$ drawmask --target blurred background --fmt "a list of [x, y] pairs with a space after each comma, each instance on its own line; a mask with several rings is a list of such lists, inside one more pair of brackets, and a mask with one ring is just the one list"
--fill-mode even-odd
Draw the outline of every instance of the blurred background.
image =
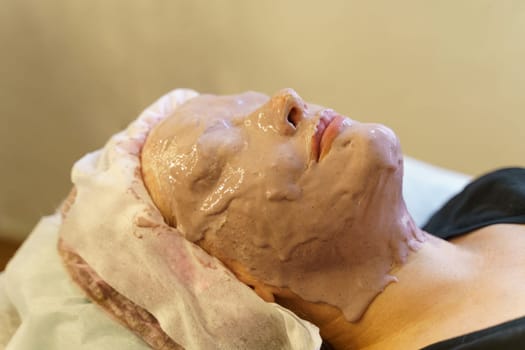
[[122, 129], [159, 96], [174, 88], [189, 87], [202, 92], [226, 94], [255, 89], [270, 94], [283, 87], [293, 87], [307, 100], [333, 108], [356, 119], [384, 123], [397, 131], [406, 154], [436, 165], [475, 176], [500, 166], [525, 164], [525, 1], [357, 1], [339, 0], [319, 2], [293, 1], [257, 1], [96, 0], [84, 1], [60, 0], [3, 0], [0, 4], [0, 214], [0, 250], [11, 251], [30, 231], [40, 216], [52, 213], [70, 188], [69, 172], [73, 162], [87, 152], [101, 147], [110, 135]]

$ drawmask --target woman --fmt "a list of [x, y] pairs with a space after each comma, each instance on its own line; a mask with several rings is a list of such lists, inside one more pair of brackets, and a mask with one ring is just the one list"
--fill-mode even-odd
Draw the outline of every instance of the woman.
[[[68, 272], [88, 296], [155, 349], [319, 349], [321, 342], [317, 329], [304, 319], [316, 323], [327, 343], [336, 348], [398, 349], [417, 348], [481, 329], [485, 331], [451, 341], [463, 345], [483, 339], [504, 340], [506, 348], [523, 341], [523, 321], [524, 241], [523, 168], [497, 172], [473, 183], [430, 221], [429, 230], [452, 238], [450, 243], [418, 229], [407, 211], [401, 193], [402, 161], [398, 140], [390, 130], [378, 124], [362, 124], [319, 106], [305, 104], [293, 90], [284, 90], [271, 97], [255, 93], [221, 97], [200, 95], [188, 90], [176, 90], [160, 100], [121, 133], [114, 135], [102, 150], [84, 156], [73, 168], [72, 179], [75, 189], [62, 207], [62, 219], [55, 217], [51, 226], [59, 228], [59, 251]], [[81, 339], [80, 347], [93, 338], [91, 333]], [[20, 276], [7, 272], [8, 281]], [[10, 266], [21, 265], [22, 257]], [[23, 301], [19, 308], [30, 310]]]
[[[143, 178], [152, 198], [167, 222], [221, 261], [266, 301], [275, 301], [320, 327], [321, 334], [335, 349], [398, 349], [419, 348], [443, 340], [488, 328], [489, 333], [498, 331], [490, 327], [520, 318], [518, 326], [523, 333], [525, 308], [525, 170], [517, 169], [496, 173], [476, 182], [431, 221], [428, 228], [449, 241], [434, 236], [416, 227], [406, 208], [401, 194], [402, 158], [399, 142], [392, 131], [381, 125], [359, 123], [319, 106], [306, 104], [293, 90], [282, 90], [270, 98], [261, 94], [251, 93], [225, 97], [201, 96], [188, 101], [151, 131], [142, 152]], [[492, 211], [490, 190], [498, 192], [501, 188], [514, 196], [506, 207]]]

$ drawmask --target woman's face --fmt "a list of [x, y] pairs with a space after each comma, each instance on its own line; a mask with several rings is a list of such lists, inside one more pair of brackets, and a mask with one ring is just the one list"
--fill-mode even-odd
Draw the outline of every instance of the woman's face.
[[267, 283], [285, 283], [287, 273], [298, 274], [297, 270], [312, 271], [348, 263], [369, 263], [366, 252], [376, 239], [369, 229], [380, 222], [401, 198], [402, 158], [399, 143], [394, 133], [382, 125], [360, 123], [343, 116], [330, 109], [306, 103], [292, 89], [285, 89], [270, 97], [251, 92], [233, 96], [199, 96], [184, 104], [152, 131], [143, 150], [142, 159], [144, 179], [153, 199], [167, 220], [174, 225], [191, 241], [197, 242], [206, 239], [216, 255], [240, 262], [255, 276], [272, 274]]

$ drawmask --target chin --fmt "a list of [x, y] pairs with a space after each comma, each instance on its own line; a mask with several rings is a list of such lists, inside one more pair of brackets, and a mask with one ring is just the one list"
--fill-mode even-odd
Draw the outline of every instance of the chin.
[[377, 173], [381, 170], [398, 171], [402, 172], [403, 162], [402, 152], [399, 140], [394, 132], [389, 128], [381, 124], [363, 123], [355, 123], [343, 130], [334, 141], [333, 148], [330, 152], [333, 158], [339, 158], [341, 154], [346, 161], [358, 166], [363, 170], [367, 169], [373, 173]]

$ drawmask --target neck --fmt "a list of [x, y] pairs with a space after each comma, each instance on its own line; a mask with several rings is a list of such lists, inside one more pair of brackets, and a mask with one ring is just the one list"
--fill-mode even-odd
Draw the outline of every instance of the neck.
[[[429, 301], [427, 292], [434, 286], [436, 292], [430, 295], [439, 295], [438, 289], [455, 279], [460, 279], [469, 272], [460, 270], [456, 266], [470, 266], [466, 262], [468, 255], [451, 244], [431, 236], [419, 229], [405, 210], [400, 210], [394, 221], [388, 222], [389, 232], [381, 232], [369, 231], [370, 242], [376, 242], [373, 256], [363, 256], [363, 261], [380, 261], [369, 266], [353, 265], [356, 276], [346, 280], [352, 281], [353, 288], [364, 288], [368, 286], [371, 293], [365, 294], [358, 289], [353, 291], [348, 310], [354, 310], [358, 317], [351, 319], [345, 316], [343, 309], [323, 303], [314, 303], [308, 302], [287, 290], [281, 290], [275, 294], [277, 302], [289, 308], [302, 317], [309, 320], [320, 327], [321, 335], [337, 349], [362, 348], [376, 341], [393, 335], [421, 315], [421, 310]], [[377, 290], [375, 281], [390, 275], [393, 282]], [[328, 288], [337, 290], [341, 281], [334, 279]], [[411, 305], [409, 311], [403, 306]], [[381, 224], [374, 227], [386, 227]], [[359, 298], [360, 294], [367, 298]]]
[[[396, 279], [396, 283], [391, 283], [366, 306], [362, 317], [357, 320], [348, 320], [338, 308], [322, 303], [313, 303], [307, 302], [287, 291], [280, 290], [276, 295], [276, 301], [317, 325], [320, 329], [322, 337], [337, 349], [372, 348], [377, 345], [376, 349], [391, 348], [380, 343], [404, 336], [406, 329], [418, 329], [422, 321], [431, 320], [439, 313], [437, 308], [443, 306], [441, 302], [450, 303], [458, 300], [457, 284], [469, 283], [475, 275], [477, 260], [473, 254], [450, 243], [430, 235], [411, 224], [401, 226], [414, 231], [406, 232], [407, 237], [419, 237], [417, 248], [410, 249], [410, 239], [404, 243], [407, 254], [396, 255], [401, 262], [389, 271]], [[408, 339], [406, 344], [413, 344], [413, 339]], [[432, 343], [424, 340], [421, 345]]]
[[[418, 250], [409, 254], [405, 263], [396, 267], [391, 273], [397, 277], [398, 282], [389, 285], [374, 301], [359, 321], [349, 325], [348, 332], [349, 339], [356, 348], [365, 348], [375, 346], [382, 348], [381, 342], [387, 342], [395, 338], [415, 336], [406, 329], [416, 329], [429, 320], [433, 319], [442, 312], [442, 305], [459, 300], [463, 288], [457, 287], [468, 284], [474, 277], [476, 272], [477, 260], [473, 254], [450, 243], [420, 231], [421, 235], [425, 236], [426, 240]], [[407, 344], [415, 342], [412, 338]]]

